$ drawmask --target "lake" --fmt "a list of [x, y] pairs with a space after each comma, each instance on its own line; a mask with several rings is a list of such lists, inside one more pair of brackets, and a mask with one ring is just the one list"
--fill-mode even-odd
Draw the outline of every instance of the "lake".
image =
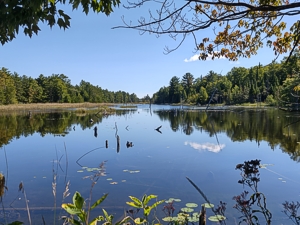
[[[0, 215], [0, 223], [6, 223], [16, 220], [29, 224], [26, 207], [26, 199], [29, 208], [32, 224], [43, 224], [42, 215], [47, 224], [51, 224], [62, 215], [66, 215], [60, 207], [62, 203], [71, 203], [73, 194], [78, 190], [86, 200], [89, 196], [92, 180], [83, 178], [93, 175], [93, 169], [105, 162], [106, 176], [101, 176], [93, 190], [93, 202], [105, 193], [109, 193], [107, 199], [94, 211], [94, 215], [102, 213], [101, 208], [104, 208], [118, 219], [130, 208], [126, 203], [131, 195], [140, 198], [145, 194], [156, 194], [159, 200], [172, 198], [181, 199], [174, 203], [176, 213], [188, 203], [198, 203], [196, 211], [200, 211], [200, 205], [206, 202], [186, 178], [190, 178], [205, 194], [211, 203], [218, 205], [220, 201], [227, 203], [225, 215], [227, 224], [237, 224], [241, 215], [233, 206], [235, 205], [234, 197], [249, 189], [238, 183], [241, 178], [240, 171], [235, 169], [237, 164], [250, 160], [257, 159], [261, 160], [259, 190], [267, 197], [267, 207], [272, 213], [272, 224], [293, 224], [283, 212], [282, 202], [299, 201], [300, 193], [300, 144], [299, 113], [292, 113], [274, 109], [221, 108], [205, 112], [202, 108], [173, 106], [139, 105], [137, 109], [117, 109], [115, 114], [106, 116], [101, 114], [81, 114], [74, 111], [49, 113], [41, 112], [33, 112], [31, 116], [15, 114], [0, 116], [0, 170], [6, 178], [7, 189], [2, 197], [3, 206]], [[162, 205], [158, 206], [156, 213], [160, 219], [165, 216]], [[63, 200], [63, 194], [68, 180], [70, 195]], [[23, 192], [19, 190], [19, 182], [23, 183]], [[120, 139], [120, 147], [117, 146], [117, 135]], [[208, 216], [213, 214], [209, 209], [207, 211]], [[209, 220], [207, 224], [215, 224]]]

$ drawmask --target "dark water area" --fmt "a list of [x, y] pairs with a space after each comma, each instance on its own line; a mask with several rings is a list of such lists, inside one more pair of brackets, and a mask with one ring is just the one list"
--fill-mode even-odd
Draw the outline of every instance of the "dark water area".
[[[228, 224], [238, 224], [240, 213], [233, 207], [235, 203], [232, 198], [248, 189], [239, 183], [240, 171], [235, 169], [236, 165], [245, 161], [255, 159], [261, 159], [259, 190], [266, 195], [268, 209], [273, 213], [272, 224], [293, 224], [283, 212], [282, 202], [287, 201], [300, 201], [300, 162], [300, 115], [275, 109], [249, 109], [237, 108], [205, 111], [192, 107], [153, 106], [139, 105], [137, 109], [117, 110], [114, 115], [77, 114], [73, 111], [60, 113], [45, 113], [29, 115], [0, 115], [0, 171], [6, 178], [7, 189], [2, 197], [3, 209], [0, 213], [0, 222], [4, 224], [16, 220], [29, 224], [24, 193], [18, 190], [22, 181], [33, 224], [43, 224], [42, 215], [47, 224], [63, 224], [57, 219], [65, 214], [60, 204], [72, 202], [72, 196], [78, 190], [86, 200], [90, 194], [91, 180], [87, 177], [93, 175], [93, 170], [105, 161], [106, 175], [101, 177], [93, 189], [93, 202], [105, 193], [109, 193], [108, 197], [95, 211], [93, 215], [102, 214], [101, 207], [119, 219], [129, 208], [125, 201], [130, 201], [129, 196], [141, 197], [145, 194], [156, 194], [159, 200], [173, 198], [182, 199], [174, 204], [176, 213], [187, 203], [196, 203], [200, 205], [206, 201], [187, 180], [187, 176], [203, 191], [212, 204], [218, 205], [220, 201], [227, 202], [226, 216]], [[164, 217], [163, 204], [157, 207], [158, 218]], [[63, 200], [63, 194], [68, 180], [70, 195]], [[120, 139], [120, 147], [117, 146], [117, 135]], [[127, 142], [132, 142], [132, 146], [128, 146]], [[208, 216], [213, 214], [208, 209]], [[200, 211], [200, 206], [194, 210]], [[55, 189], [55, 198], [52, 190]]]

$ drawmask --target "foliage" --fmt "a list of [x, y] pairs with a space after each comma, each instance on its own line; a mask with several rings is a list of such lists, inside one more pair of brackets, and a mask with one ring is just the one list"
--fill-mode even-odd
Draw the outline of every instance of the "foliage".
[[38, 34], [40, 30], [39, 23], [42, 22], [47, 23], [51, 28], [57, 24], [60, 28], [66, 29], [70, 27], [70, 22], [71, 18], [62, 10], [63, 6], [69, 4], [73, 10], [82, 7], [84, 13], [87, 14], [91, 11], [98, 13], [104, 13], [108, 16], [113, 11], [113, 7], [119, 6], [120, 2], [119, 0], [95, 0], [91, 1], [69, 0], [70, 1], [62, 0], [28, 0], [18, 1], [4, 0], [0, 2], [0, 41], [2, 45], [14, 39], [21, 29], [23, 29], [24, 33], [30, 37], [34, 34]]
[[271, 106], [275, 106], [276, 105], [276, 101], [273, 97], [273, 95], [268, 95], [266, 99], [266, 103]]
[[[73, 197], [73, 204], [71, 203], [66, 203], [62, 204], [62, 208], [71, 216], [67, 217], [63, 217], [65, 223], [77, 225], [81, 224], [86, 225], [96, 225], [98, 221], [106, 221], [102, 224], [108, 225], [112, 225], [113, 223], [113, 215], [109, 215], [106, 211], [105, 209], [102, 209], [104, 215], [101, 215], [96, 217], [89, 222], [88, 218], [90, 211], [97, 207], [100, 204], [105, 200], [108, 194], [103, 195], [100, 199], [99, 199], [90, 207], [89, 207], [87, 211], [83, 208], [85, 208], [85, 203], [84, 199], [80, 194], [79, 192], [76, 192]], [[120, 221], [115, 224], [115, 225], [119, 225], [125, 223], [129, 218], [130, 217], [125, 217]], [[77, 216], [77, 219], [73, 218], [73, 216]]]
[[136, 224], [142, 224], [147, 222], [149, 214], [150, 214], [151, 210], [157, 207], [158, 205], [163, 203], [165, 201], [163, 200], [157, 201], [152, 204], [153, 205], [148, 205], [149, 201], [153, 199], [155, 199], [158, 197], [155, 195], [148, 195], [148, 196], [145, 194], [142, 199], [143, 200], [140, 200], [137, 198], [133, 196], [129, 196], [129, 198], [133, 201], [131, 202], [126, 202], [126, 204], [133, 207], [138, 209], [142, 209], [143, 211], [144, 218], [137, 218], [134, 220]]
[[206, 75], [194, 79], [193, 75], [189, 73], [184, 74], [181, 79], [177, 76], [173, 76], [170, 81], [169, 86], [160, 88], [158, 92], [153, 95], [154, 103], [162, 104], [169, 103], [180, 103], [183, 99], [185, 103], [198, 104], [206, 104], [212, 98], [211, 104], [230, 104], [257, 103], [266, 102], [267, 104], [274, 105], [284, 106], [288, 104], [293, 104], [294, 108], [299, 104], [300, 76], [300, 54], [297, 49], [291, 57], [288, 63], [285, 63], [285, 59], [280, 63], [274, 63], [264, 66], [260, 64], [249, 69], [242, 67], [234, 67], [224, 76], [213, 71], [209, 71]]
[[44, 103], [48, 102], [55, 103], [80, 103], [84, 102], [101, 103], [135, 103], [140, 101], [135, 93], [130, 94], [124, 91], [113, 92], [103, 89], [88, 82], [82, 80], [79, 85], [72, 86], [70, 78], [63, 74], [53, 74], [50, 76], [45, 76], [41, 74], [38, 78], [34, 79], [25, 75], [20, 76], [16, 73], [12, 73], [5, 68], [0, 69], [0, 104], [29, 103]]
[[299, 225], [300, 223], [300, 216], [298, 216], [298, 210], [300, 207], [300, 203], [297, 201], [296, 203], [292, 201], [292, 202], [285, 201], [282, 205], [283, 205], [284, 209], [284, 211], [283, 211], [295, 224]]
[[[138, 20], [136, 24], [128, 23], [123, 19], [124, 25], [115, 28], [129, 28], [138, 30], [144, 33], [146, 32], [153, 33], [157, 35], [167, 35], [176, 40], [181, 36], [181, 41], [179, 41], [179, 45], [172, 49], [166, 48], [166, 52], [170, 52], [178, 48], [187, 37], [190, 34], [194, 40], [196, 50], [199, 50], [199, 59], [204, 60], [211, 58], [226, 58], [234, 61], [241, 57], [247, 58], [257, 54], [258, 50], [264, 46], [271, 47], [275, 55], [287, 53], [291, 54], [296, 49], [300, 49], [300, 21], [296, 19], [300, 13], [299, 9], [300, 3], [283, 0], [251, 0], [247, 2], [224, 0], [219, 1], [209, 0], [192, 0], [184, 2], [168, 1], [153, 1], [142, 0], [138, 1], [129, 2], [127, 8], [137, 8], [150, 3], [153, 10], [149, 10], [149, 18], [142, 18]], [[212, 32], [202, 32], [202, 31], [212, 27]], [[294, 20], [288, 22], [288, 17], [294, 17]]]
[[[251, 188], [253, 193], [248, 200], [247, 196], [249, 192], [245, 191], [241, 194], [232, 198], [236, 201], [235, 207], [242, 215], [240, 218], [247, 224], [259, 224], [259, 218], [256, 214], [263, 214], [266, 224], [271, 224], [272, 214], [267, 208], [266, 197], [263, 193], [258, 191], [258, 184], [260, 180], [260, 175], [259, 171], [260, 165], [260, 160], [254, 160], [246, 161], [241, 164], [237, 164], [236, 169], [241, 170], [241, 175], [242, 179], [237, 182], [243, 185], [243, 186], [247, 186]], [[256, 205], [258, 209], [253, 209]]]

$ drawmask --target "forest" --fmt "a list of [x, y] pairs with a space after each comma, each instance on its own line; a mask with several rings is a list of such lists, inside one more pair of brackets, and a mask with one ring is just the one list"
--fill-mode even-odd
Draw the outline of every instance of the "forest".
[[72, 85], [70, 80], [65, 74], [53, 74], [50, 76], [45, 76], [41, 74], [38, 78], [35, 79], [25, 75], [21, 76], [16, 73], [17, 72], [11, 73], [7, 68], [2, 68], [0, 71], [0, 105], [33, 103], [80, 103], [84, 102], [101, 103], [135, 103], [139, 101], [139, 99], [135, 93], [130, 94], [124, 91], [113, 92], [94, 85], [81, 79], [80, 85]]
[[151, 99], [148, 95], [140, 100], [135, 93], [130, 94], [126, 92], [122, 91], [113, 92], [94, 85], [86, 81], [82, 80], [79, 85], [72, 85], [70, 80], [65, 74], [53, 74], [50, 76], [41, 75], [35, 79], [25, 75], [19, 76], [16, 72], [12, 73], [6, 68], [0, 69], [0, 104], [4, 105], [20, 103], [80, 103], [84, 102], [101, 103], [126, 103], [151, 102], [157, 104], [178, 104], [178, 103], [203, 105], [208, 104], [222, 104], [231, 105], [247, 103], [264, 103], [274, 106], [288, 106], [292, 108], [299, 108], [300, 74], [300, 51], [296, 51], [287, 62], [285, 57], [281, 62], [273, 62], [266, 66], [259, 64], [251, 68], [238, 67], [234, 67], [225, 75], [219, 74], [211, 70], [204, 76], [196, 78], [190, 73], [184, 74], [181, 79], [177, 76], [172, 77], [167, 87], [161, 87], [158, 92], [154, 93]]
[[285, 58], [280, 62], [274, 62], [264, 66], [260, 64], [251, 68], [238, 67], [234, 67], [225, 75], [219, 74], [211, 70], [204, 76], [196, 78], [190, 73], [184, 74], [181, 79], [177, 76], [172, 77], [167, 87], [161, 87], [153, 96], [153, 102], [157, 104], [175, 104], [180, 103], [197, 104], [201, 105], [209, 103], [210, 100], [212, 104], [223, 104], [230, 105], [237, 104], [262, 102], [269, 105], [297, 107], [299, 98], [298, 92], [300, 91], [300, 52], [296, 51], [289, 59]]

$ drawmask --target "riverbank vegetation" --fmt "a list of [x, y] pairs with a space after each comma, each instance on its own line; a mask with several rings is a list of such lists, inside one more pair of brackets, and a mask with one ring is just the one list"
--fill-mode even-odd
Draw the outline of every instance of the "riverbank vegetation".
[[238, 67], [234, 67], [225, 75], [219, 74], [211, 70], [207, 75], [196, 78], [190, 73], [184, 74], [181, 79], [177, 76], [173, 76], [170, 81], [168, 86], [161, 87], [153, 96], [153, 102], [159, 104], [187, 103], [190, 104], [207, 104], [212, 96], [211, 103], [225, 104], [229, 105], [251, 103], [265, 103], [269, 105], [278, 106], [289, 105], [293, 107], [297, 107], [299, 102], [300, 80], [300, 52], [296, 51], [287, 63], [285, 58], [281, 63], [275, 62], [264, 66], [260, 64], [251, 68]]

